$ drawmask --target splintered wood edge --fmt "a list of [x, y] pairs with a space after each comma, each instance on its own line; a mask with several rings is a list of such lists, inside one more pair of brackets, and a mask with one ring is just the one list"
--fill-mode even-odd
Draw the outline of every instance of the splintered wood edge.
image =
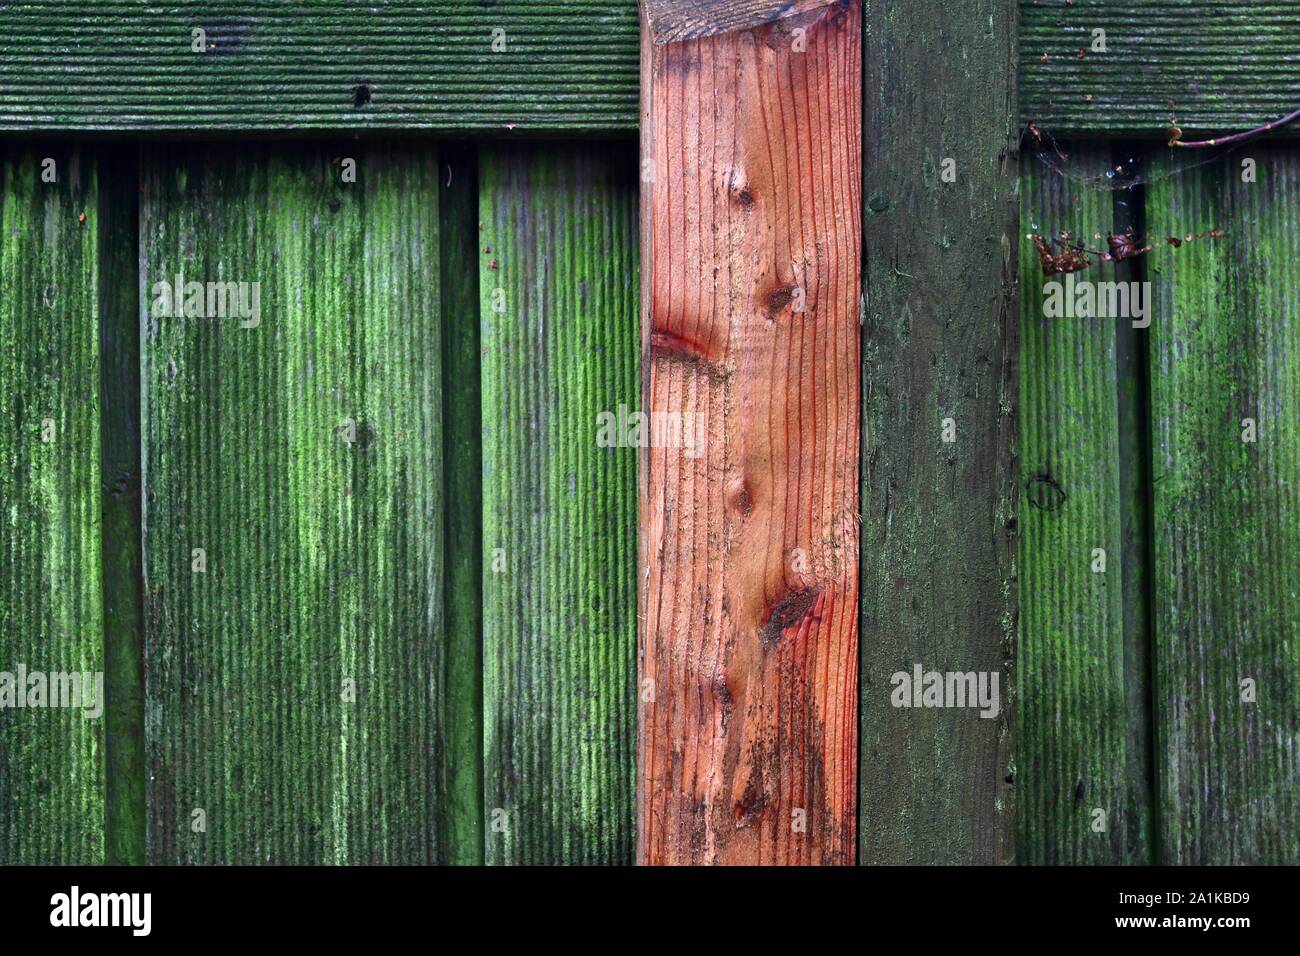
[[641, 0], [651, 39], [655, 46], [751, 28], [830, 6], [844, 6], [857, 0]]

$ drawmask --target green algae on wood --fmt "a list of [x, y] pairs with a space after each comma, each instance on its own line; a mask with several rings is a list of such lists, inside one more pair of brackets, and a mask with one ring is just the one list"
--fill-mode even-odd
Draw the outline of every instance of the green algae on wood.
[[[444, 534], [438, 166], [436, 150], [352, 144], [331, 148], [295, 145], [147, 147], [143, 153], [140, 233], [149, 860], [156, 863], [433, 863], [448, 858], [444, 593]], [[188, 281], [250, 283], [260, 283], [259, 318], [158, 316], [155, 283]], [[340, 181], [348, 158], [356, 161], [356, 183]]]
[[[14, 676], [20, 667], [43, 674], [102, 674], [104, 667], [100, 552], [99, 283], [97, 169], [84, 150], [62, 144], [0, 150], [0, 670]], [[78, 706], [0, 709], [0, 864], [99, 864], [105, 859], [104, 720], [101, 697], [88, 713]], [[43, 182], [43, 161], [52, 160], [56, 182]]]
[[634, 0], [378, 0], [368, 3], [337, 0], [177, 0], [151, 5], [134, 0], [19, 0], [4, 4], [5, 28], [0, 37], [0, 131], [76, 130], [328, 133], [416, 129], [502, 132], [576, 130], [635, 131], [637, 121], [638, 22]]
[[[1030, 234], [1055, 237], [1064, 231], [1093, 249], [1103, 245], [1116, 220], [1113, 195], [1060, 176], [1029, 158], [1022, 177], [1020, 408], [1021, 499], [1019, 560], [1020, 630], [1018, 654], [1016, 795], [1018, 861], [1027, 864], [1151, 863], [1146, 782], [1133, 772], [1146, 745], [1145, 699], [1134, 700], [1128, 693], [1130, 683], [1144, 679], [1140, 656], [1130, 650], [1143, 636], [1126, 628], [1126, 597], [1140, 606], [1128, 619], [1143, 622], [1142, 595], [1126, 594], [1126, 523], [1141, 511], [1124, 496], [1146, 494], [1144, 482], [1125, 482], [1121, 414], [1133, 401], [1121, 397], [1135, 386], [1123, 377], [1120, 323], [1130, 319], [1045, 317], [1045, 278]], [[1110, 148], [1069, 143], [1065, 148], [1076, 162], [1106, 166]], [[1075, 277], [1087, 281], [1115, 281], [1115, 266], [1098, 264]], [[1105, 571], [1100, 569], [1098, 549], [1105, 551]]]
[[[1253, 144], [1215, 162], [1152, 183], [1148, 190], [1147, 221], [1154, 241], [1224, 229], [1223, 239], [1198, 239], [1149, 262], [1155, 298], [1151, 353], [1155, 542], [1156, 697], [1161, 861], [1168, 864], [1300, 864], [1300, 483], [1300, 303], [1296, 299], [1300, 238], [1300, 154], [1290, 145]], [[1254, 160], [1256, 182], [1243, 182], [1243, 161]], [[1255, 441], [1243, 441], [1247, 418], [1254, 422]]]
[[598, 415], [638, 408], [637, 164], [630, 149], [538, 146], [530, 148], [483, 146], [480, 150], [480, 273], [482, 344], [484, 678], [486, 859], [490, 863], [631, 863], [635, 844], [636, 447], [598, 447]]
[[107, 278], [98, 288], [101, 313], [102, 478], [104, 651], [106, 678], [106, 862], [113, 865], [145, 863], [145, 794], [144, 691], [141, 508], [139, 298], [138, 270], [139, 208], [138, 145], [102, 145], [96, 149], [100, 171], [99, 210], [101, 274]]
[[474, 865], [483, 863], [482, 692], [482, 573], [481, 418], [479, 378], [478, 211], [475, 146], [462, 143], [441, 146], [440, 214], [441, 286], [443, 321], [444, 446], [446, 510], [446, 733], [450, 838], [448, 863]]
[[[1280, 117], [1300, 106], [1300, 76], [1295, 67], [1297, 5], [1291, 0], [1264, 3], [1259, 0], [1081, 0], [1045, 3], [1040, 0], [1020, 0], [1020, 109], [1023, 119], [1059, 135], [1134, 136], [1163, 137], [1173, 119], [1187, 134], [1253, 128]], [[1286, 136], [1300, 135], [1300, 124], [1283, 131]], [[1104, 31], [1105, 53], [1098, 48], [1099, 31]]]
[[[1012, 681], [1016, 609], [1015, 554], [1015, 418], [1016, 414], [1014, 16], [1013, 3], [950, 2], [940, 11], [927, 5], [866, 0], [864, 249], [865, 265], [860, 726], [860, 862], [870, 864], [958, 864], [1010, 862], [1013, 855], [1011, 760]], [[996, 719], [981, 719], [975, 710], [916, 710], [891, 707], [891, 676], [921, 663], [928, 670], [998, 673], [1002, 708]], [[956, 160], [956, 183], [941, 181], [943, 159]], [[951, 417], [956, 425], [956, 442], [942, 442], [942, 422]]]

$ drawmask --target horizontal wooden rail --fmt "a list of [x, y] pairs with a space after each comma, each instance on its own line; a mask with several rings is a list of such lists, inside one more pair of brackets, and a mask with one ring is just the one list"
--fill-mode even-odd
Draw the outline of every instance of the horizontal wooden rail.
[[[181, 0], [161, 6], [137, 0], [0, 0], [0, 131], [214, 133], [420, 130], [483, 133], [632, 133], [637, 127], [639, 41], [635, 0], [507, 0], [488, 6], [475, 0], [375, 0], [364, 5], [337, 0]], [[1020, 0], [1020, 114], [1057, 134], [1164, 136], [1172, 116], [1184, 130], [1226, 130], [1262, 124], [1300, 106], [1300, 82], [1294, 38], [1300, 0], [1154, 0], [1137, 6], [1126, 0]], [[1104, 31], [1105, 53], [1099, 48], [1097, 30]]]
[[186, 132], [426, 130], [480, 132], [586, 130], [633, 132], [637, 122], [638, 27], [634, 0], [506, 0], [488, 5], [475, 0], [372, 0], [363, 4], [344, 0], [179, 0], [163, 5], [133, 0], [6, 0], [0, 4], [0, 131], [97, 131]]
[[[1300, 107], [1300, 50], [1297, 46], [1300, 0], [1146, 0], [1021, 0], [1020, 57], [1020, 102], [1022, 118], [1057, 134], [1165, 136], [1172, 121], [1185, 131], [1224, 131], [1259, 126]], [[1300, 135], [1299, 123], [1283, 132]]]

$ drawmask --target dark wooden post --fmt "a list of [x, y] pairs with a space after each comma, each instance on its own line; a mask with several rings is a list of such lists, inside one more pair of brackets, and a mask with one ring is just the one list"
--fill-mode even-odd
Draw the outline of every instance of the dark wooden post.
[[[1016, 229], [1016, 6], [1013, 0], [930, 2], [867, 0], [865, 51], [865, 358], [863, 482], [861, 862], [867, 863], [984, 864], [1011, 861], [1014, 850], [1013, 674], [1017, 621], [1015, 553], [1018, 496], [1015, 465], [1017, 392]], [[998, 677], [998, 707], [982, 716], [970, 707], [904, 708], [893, 705], [891, 679], [919, 665], [926, 671]]]
[[643, 863], [853, 863], [856, 839], [861, 63], [861, 20], [858, 0], [786, 2], [646, 0], [642, 52], [642, 331], [644, 410], [652, 414], [641, 476], [639, 858]]

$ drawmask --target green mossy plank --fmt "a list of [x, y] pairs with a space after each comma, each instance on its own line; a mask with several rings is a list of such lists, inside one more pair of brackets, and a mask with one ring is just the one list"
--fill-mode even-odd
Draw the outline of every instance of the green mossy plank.
[[145, 863], [145, 784], [143, 619], [141, 529], [140, 362], [139, 282], [132, 281], [139, 269], [139, 146], [101, 144], [96, 150], [100, 171], [99, 214], [101, 273], [108, 279], [100, 284], [102, 441], [102, 560], [107, 719], [105, 747], [106, 787], [107, 864], [136, 865]]
[[[965, 0], [940, 7], [867, 0], [864, 60], [866, 134], [863, 230], [865, 270], [860, 719], [859, 861], [868, 864], [986, 864], [1013, 860], [1012, 683], [1016, 612], [1015, 555], [1016, 463], [1015, 167], [1014, 2]], [[891, 677], [920, 663], [926, 670], [998, 673], [1001, 710], [995, 719], [980, 718], [976, 710], [894, 708]], [[956, 183], [941, 181], [943, 159], [956, 160]], [[942, 442], [942, 421], [955, 419], [956, 443]]]
[[[1156, 585], [1155, 606], [1160, 842], [1164, 864], [1300, 864], [1300, 508], [1300, 305], [1296, 298], [1300, 240], [1300, 154], [1295, 147], [1255, 143], [1217, 161], [1151, 184], [1146, 217], [1152, 237], [1183, 236], [1222, 227], [1225, 238], [1198, 240], [1151, 261], [1156, 301], [1151, 354]], [[1241, 182], [1244, 158], [1254, 159], [1257, 182]], [[1242, 442], [1245, 418], [1256, 421], [1257, 441]], [[1243, 702], [1242, 680], [1255, 681], [1255, 702]]]
[[[140, 243], [149, 860], [158, 863], [432, 863], [449, 859], [444, 624], [444, 523], [438, 169], [436, 149], [349, 145], [150, 147], [143, 153]], [[260, 282], [260, 324], [247, 328], [243, 319], [158, 316], [155, 284], [183, 273], [186, 282]], [[340, 182], [345, 157], [357, 162], [357, 183]], [[206, 572], [195, 573], [193, 549], [206, 550]], [[194, 832], [202, 809], [207, 832]]]
[[[139, 0], [10, 0], [3, 5], [7, 28], [0, 40], [0, 131], [108, 130], [192, 132], [381, 130], [633, 132], [637, 125], [639, 33], [633, 0], [440, 0], [379, 0], [362, 5], [339, 0], [176, 0], [163, 6]], [[1187, 132], [1249, 128], [1276, 118], [1300, 103], [1300, 80], [1295, 69], [1294, 27], [1300, 3], [1239, 0], [1075, 0], [1071, 3], [1020, 0], [1020, 114], [1059, 134], [1163, 136], [1172, 114]], [[1106, 29], [1107, 53], [1092, 53], [1093, 29]], [[205, 29], [209, 52], [192, 51], [194, 27]], [[989, 14], [1007, 0], [986, 0], [970, 9]], [[505, 52], [492, 50], [493, 30], [505, 30]], [[986, 24], [967, 36], [988, 36]], [[913, 16], [904, 3], [896, 16]]]
[[[0, 672], [12, 675], [0, 692], [6, 698], [29, 687], [12, 687], [20, 667], [43, 675], [104, 672], [100, 553], [99, 282], [97, 168], [83, 150], [62, 143], [0, 150]], [[18, 708], [7, 698], [0, 712], [0, 864], [99, 864], [105, 858], [104, 719], [76, 707]], [[57, 182], [42, 182], [42, 161], [54, 159]]]
[[[1081, 135], [1166, 137], [1172, 116], [1187, 134], [1248, 129], [1279, 118], [1300, 106], [1300, 81], [1296, 43], [1300, 4], [1297, 0], [1143, 0], [1020, 0], [1020, 103], [1022, 118], [1059, 135]], [[1107, 53], [1093, 52], [1094, 30], [1104, 30]], [[1293, 126], [1286, 134], [1300, 135], [1300, 126]]]
[[[1016, 795], [1018, 861], [1030, 864], [1150, 863], [1149, 798], [1143, 775], [1147, 701], [1129, 693], [1132, 683], [1146, 680], [1141, 657], [1143, 596], [1126, 592], [1126, 557], [1136, 549], [1130, 538], [1141, 535], [1141, 502], [1125, 500], [1144, 493], [1144, 482], [1126, 480], [1121, 422], [1130, 418], [1135, 384], [1126, 378], [1123, 350], [1131, 347], [1131, 319], [1045, 317], [1045, 278], [1030, 233], [1054, 237], [1065, 231], [1091, 248], [1105, 247], [1105, 235], [1116, 227], [1116, 195], [1059, 175], [1029, 157], [1023, 166], [1020, 253], [1021, 294], [1020, 405], [1021, 479], [1019, 567], [1020, 631], [1018, 654]], [[1111, 161], [1109, 146], [1064, 145], [1078, 167], [1105, 169]], [[1091, 282], [1115, 281], [1113, 264], [1097, 264], [1074, 278]], [[1105, 550], [1105, 572], [1094, 572], [1095, 549]], [[1094, 830], [1097, 809], [1104, 812], [1104, 831]], [[1126, 618], [1126, 599], [1135, 603]]]
[[444, 458], [446, 499], [447, 651], [446, 669], [447, 735], [452, 864], [475, 865], [483, 863], [482, 692], [482, 543], [480, 347], [478, 276], [478, 209], [476, 148], [471, 144], [446, 144], [439, 150], [442, 161], [440, 238], [444, 365]]
[[485, 146], [480, 149], [480, 284], [482, 327], [484, 689], [486, 860], [490, 863], [632, 863], [635, 845], [636, 447], [598, 447], [598, 415], [638, 409], [637, 161], [631, 149], [540, 146], [534, 148]]
[[[414, 129], [481, 131], [636, 130], [639, 38], [636, 5], [632, 0], [375, 0], [172, 0], [164, 5], [140, 0], [9, 0], [0, 5], [6, 29], [0, 37], [0, 130], [231, 131], [364, 131]], [[194, 28], [206, 30], [207, 53], [192, 50]]]
[[[1156, 863], [1154, 769], [1152, 590], [1153, 579], [1150, 432], [1150, 402], [1148, 376], [1149, 330], [1135, 328], [1131, 320], [1116, 323], [1116, 378], [1118, 386], [1117, 413], [1121, 558], [1119, 576], [1122, 593], [1126, 750], [1127, 823], [1124, 829], [1123, 861], [1137, 864]], [[1136, 187], [1112, 192], [1113, 232], [1121, 234], [1132, 228], [1135, 234], [1144, 234], [1143, 193]], [[1137, 257], [1115, 263], [1114, 276], [1117, 283], [1146, 281], [1146, 258]], [[1111, 152], [1114, 167], [1132, 161], [1135, 154], [1131, 144], [1119, 143]]]

